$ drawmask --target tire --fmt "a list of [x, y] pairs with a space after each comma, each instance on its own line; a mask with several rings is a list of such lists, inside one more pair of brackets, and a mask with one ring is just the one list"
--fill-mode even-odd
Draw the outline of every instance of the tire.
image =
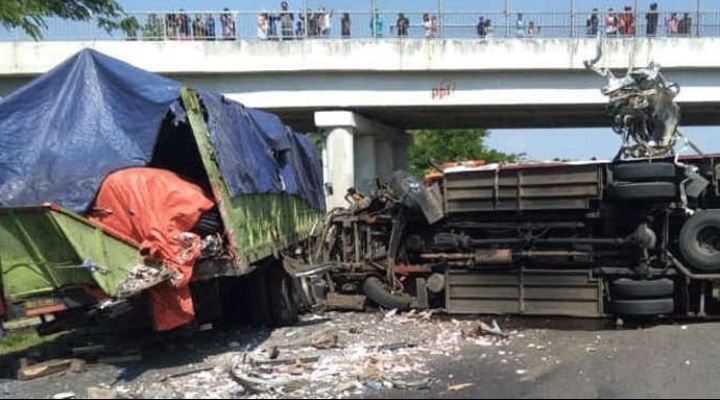
[[697, 212], [684, 223], [681, 229], [679, 239], [679, 248], [685, 260], [692, 266], [697, 269], [707, 272], [717, 272], [720, 268], [720, 210], [703, 210]]
[[363, 291], [368, 298], [375, 303], [383, 307], [390, 309], [398, 309], [399, 311], [403, 311], [409, 309], [412, 302], [412, 298], [398, 296], [391, 294], [379, 278], [375, 277], [370, 277], [364, 282]]
[[217, 207], [213, 207], [213, 208], [201, 214], [200, 218], [191, 231], [203, 237], [217, 233], [221, 233], [223, 229], [223, 225], [221, 216]]
[[674, 302], [672, 298], [667, 298], [663, 299], [654, 299], [632, 300], [616, 300], [613, 302], [615, 313], [622, 316], [651, 316], [672, 314], [674, 311]]
[[622, 183], [615, 186], [610, 189], [611, 195], [615, 200], [625, 202], [668, 202], [673, 201], [677, 198], [678, 188], [677, 184], [670, 182], [643, 182], [641, 183]]
[[671, 297], [674, 293], [674, 283], [671, 279], [645, 280], [634, 280], [624, 278], [614, 281], [612, 286], [614, 297], [624, 299], [641, 299], [654, 298]]
[[662, 181], [675, 181], [677, 173], [676, 166], [672, 163], [663, 162], [653, 163], [648, 163], [643, 162], [639, 163], [629, 163], [617, 164], [612, 167], [614, 181], [635, 182]]
[[299, 306], [297, 302], [297, 297], [294, 293], [294, 285], [290, 276], [286, 274], [283, 268], [275, 266], [270, 266], [267, 272], [267, 294], [270, 310], [271, 323], [276, 326], [290, 326], [298, 323], [299, 313]]

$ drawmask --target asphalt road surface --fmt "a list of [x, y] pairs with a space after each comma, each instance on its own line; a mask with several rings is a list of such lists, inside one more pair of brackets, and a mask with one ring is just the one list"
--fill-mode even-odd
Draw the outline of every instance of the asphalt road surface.
[[[366, 398], [696, 398], [717, 398], [720, 391], [720, 323], [665, 324], [639, 328], [618, 329], [606, 321], [499, 320], [505, 339], [493, 342], [486, 337], [471, 339], [458, 335], [475, 321], [424, 320], [363, 314], [336, 314], [326, 321], [273, 331], [245, 329], [241, 331], [217, 329], [176, 345], [166, 342], [166, 348], [155, 344], [140, 363], [123, 365], [95, 365], [82, 374], [69, 373], [23, 382], [12, 379], [0, 380], [0, 398], [49, 398], [61, 392], [74, 392], [77, 398], [84, 398], [87, 388], [101, 384], [135, 389], [122, 391], [123, 397], [163, 398], [169, 397], [222, 398], [303, 398], [307, 396]], [[194, 365], [226, 359], [228, 354], [256, 350], [271, 342], [281, 346], [281, 357], [292, 356], [292, 348], [283, 346], [329, 328], [340, 335], [341, 348], [335, 350], [313, 349], [321, 357], [329, 360], [333, 353], [341, 358], [358, 357], [357, 375], [352, 364], [336, 377], [326, 375], [325, 382], [310, 390], [281, 393], [258, 393], [246, 391], [228, 377], [227, 371], [204, 372], [179, 378], [172, 384], [152, 386], [169, 373]], [[382, 354], [347, 350], [357, 342], [378, 343], [383, 340], [395, 342], [404, 337], [421, 343], [417, 348], [383, 353], [395, 367], [420, 362], [409, 369], [409, 376], [430, 378], [433, 384], [426, 390], [387, 389], [369, 385], [367, 378], [357, 378], [369, 359], [377, 364]], [[356, 390], [337, 389], [347, 383], [347, 379], [358, 379]], [[252, 349], [244, 350], [245, 344], [252, 344]]]
[[[593, 329], [589, 330], [547, 329], [521, 331], [520, 337], [515, 337], [504, 350], [494, 350], [490, 354], [486, 348], [467, 346], [458, 360], [440, 360], [432, 366], [432, 375], [441, 381], [428, 391], [367, 393], [372, 399], [388, 396], [403, 398], [615, 398], [717, 398], [720, 392], [720, 375], [717, 370], [720, 365], [720, 323], [657, 326], [641, 329]], [[470, 384], [459, 390], [448, 390], [452, 385]]]

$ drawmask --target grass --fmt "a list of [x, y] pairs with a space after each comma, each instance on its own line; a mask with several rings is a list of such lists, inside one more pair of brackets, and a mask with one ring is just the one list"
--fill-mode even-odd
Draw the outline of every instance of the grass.
[[6, 332], [5, 336], [0, 341], [0, 355], [4, 355], [14, 353], [21, 353], [26, 351], [33, 347], [51, 342], [53, 342], [61, 334], [52, 335], [41, 337], [33, 330], [27, 330], [29, 331]]

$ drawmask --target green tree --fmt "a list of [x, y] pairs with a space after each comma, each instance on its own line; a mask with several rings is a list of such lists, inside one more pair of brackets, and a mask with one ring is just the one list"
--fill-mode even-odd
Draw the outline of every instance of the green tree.
[[510, 154], [487, 148], [484, 143], [489, 134], [485, 129], [448, 129], [446, 130], [423, 130], [411, 132], [413, 142], [409, 150], [408, 161], [411, 173], [417, 176], [422, 176], [431, 166], [433, 162], [440, 163], [452, 161], [483, 160], [489, 163], [504, 161], [518, 161], [525, 154]]
[[164, 38], [165, 28], [164, 21], [156, 14], [153, 13], [149, 14], [146, 22], [142, 29], [143, 35], [144, 40], [161, 40]]
[[56, 17], [67, 20], [82, 21], [88, 21], [92, 20], [100, 27], [109, 32], [123, 28], [122, 24], [126, 16], [121, 6], [115, 0], [0, 0], [0, 25], [8, 29], [21, 28], [36, 41], [43, 37], [42, 30], [47, 28], [46, 19]]

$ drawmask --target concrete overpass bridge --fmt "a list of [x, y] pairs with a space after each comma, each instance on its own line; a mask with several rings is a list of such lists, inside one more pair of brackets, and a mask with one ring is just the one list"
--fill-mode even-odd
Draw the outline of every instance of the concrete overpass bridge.
[[[43, 73], [81, 49], [89, 47], [138, 66], [194, 85], [216, 90], [247, 105], [276, 112], [288, 123], [301, 130], [314, 130], [314, 112], [320, 110], [352, 110], [374, 120], [404, 129], [434, 127], [470, 127], [507, 128], [530, 127], [589, 127], [606, 125], [603, 109], [606, 100], [598, 91], [604, 80], [584, 69], [583, 62], [595, 54], [595, 39], [504, 39], [498, 40], [446, 39], [318, 40], [275, 42], [240, 41], [196, 42], [169, 41], [1, 42], [0, 48], [0, 96], [4, 96], [37, 75]], [[644, 66], [650, 61], [660, 62], [668, 79], [680, 83], [682, 90], [677, 102], [683, 106], [684, 124], [711, 125], [717, 123], [720, 98], [720, 38], [605, 39], [603, 63], [619, 70], [634, 66]]]
[[[216, 90], [246, 105], [275, 112], [287, 123], [302, 131], [320, 130], [328, 134], [327, 177], [335, 187], [362, 186], [402, 165], [405, 130], [419, 128], [484, 127], [488, 128], [553, 127], [600, 127], [609, 124], [603, 110], [607, 100], [599, 92], [605, 80], [583, 68], [583, 61], [594, 56], [596, 40], [583, 38], [563, 39], [422, 39], [310, 40], [277, 42], [239, 41], [140, 41], [0, 42], [0, 98], [84, 48], [89, 47], [137, 66], [196, 86]], [[603, 64], [621, 72], [630, 67], [647, 65], [651, 60], [660, 63], [667, 78], [681, 85], [681, 92], [677, 100], [683, 108], [683, 125], [717, 125], [720, 120], [720, 38], [619, 38], [603, 40]], [[331, 204], [342, 202], [342, 191], [335, 189]]]

